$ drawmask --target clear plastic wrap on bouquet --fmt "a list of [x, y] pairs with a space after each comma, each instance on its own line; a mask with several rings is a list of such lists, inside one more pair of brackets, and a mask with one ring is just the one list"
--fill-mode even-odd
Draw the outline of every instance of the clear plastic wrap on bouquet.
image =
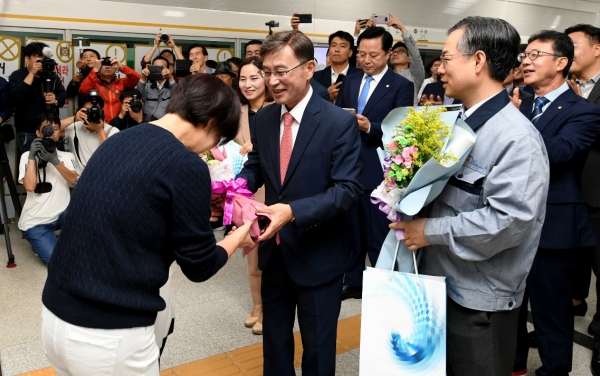
[[[373, 204], [379, 204], [380, 210], [387, 214], [390, 221], [394, 222], [411, 220], [421, 209], [430, 203], [441, 193], [449, 179], [461, 168], [474, 144], [476, 137], [473, 131], [463, 120], [459, 119], [459, 111], [449, 111], [440, 113], [440, 118], [450, 129], [451, 137], [446, 140], [442, 150], [455, 158], [439, 162], [432, 158], [423, 164], [414, 175], [407, 187], [402, 189], [396, 188], [390, 190], [383, 181], [371, 194]], [[404, 245], [402, 231], [391, 230], [385, 240], [376, 265], [380, 269], [391, 269], [394, 263], [398, 262], [398, 271], [411, 273], [415, 271], [413, 260], [413, 253]], [[394, 130], [400, 122], [406, 118], [409, 113], [409, 107], [393, 109], [381, 124], [383, 134], [382, 139], [384, 145], [388, 145], [392, 140]], [[389, 151], [378, 149], [378, 153], [382, 164], [389, 158]], [[430, 106], [431, 110], [441, 106]], [[399, 247], [396, 258], [396, 247]], [[417, 112], [422, 108], [416, 107]]]

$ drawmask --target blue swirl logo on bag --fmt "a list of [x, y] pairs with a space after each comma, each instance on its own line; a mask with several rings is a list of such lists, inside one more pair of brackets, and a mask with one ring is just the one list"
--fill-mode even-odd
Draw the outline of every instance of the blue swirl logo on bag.
[[446, 289], [444, 278], [421, 276], [369, 268], [365, 274], [363, 294], [361, 325], [361, 353], [360, 374], [381, 376], [402, 374], [413, 375], [445, 375], [446, 351]]

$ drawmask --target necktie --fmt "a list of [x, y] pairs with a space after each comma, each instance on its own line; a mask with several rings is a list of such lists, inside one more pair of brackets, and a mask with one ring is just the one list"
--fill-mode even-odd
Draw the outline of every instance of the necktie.
[[531, 122], [535, 125], [539, 119], [543, 112], [542, 110], [545, 105], [550, 102], [547, 98], [543, 97], [538, 97], [536, 98], [535, 99], [535, 105], [531, 115]]
[[291, 157], [293, 146], [293, 138], [291, 125], [294, 119], [292, 115], [288, 112], [283, 114], [284, 124], [284, 128], [282, 137], [280, 145], [280, 168], [281, 184], [283, 184]]
[[360, 94], [358, 102], [357, 110], [357, 114], [362, 114], [367, 102], [368, 95], [370, 88], [370, 84], [372, 80], [373, 82], [373, 77], [371, 76], [367, 76], [366, 81]]

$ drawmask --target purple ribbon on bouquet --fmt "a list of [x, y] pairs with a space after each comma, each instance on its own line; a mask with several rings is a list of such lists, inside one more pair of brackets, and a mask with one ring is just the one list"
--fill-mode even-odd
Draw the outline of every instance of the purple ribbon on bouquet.
[[[388, 220], [394, 223], [402, 221], [402, 213], [398, 211], [395, 212], [395, 217], [392, 213], [392, 207], [387, 204], [379, 199], [371, 198], [371, 202], [374, 204], [379, 205], [379, 210], [386, 214]], [[404, 238], [404, 230], [395, 230], [395, 234], [398, 241], [403, 240]]]
[[234, 199], [236, 195], [240, 195], [252, 199], [254, 196], [251, 191], [247, 187], [247, 180], [243, 178], [234, 179], [219, 181], [215, 181], [211, 182], [212, 193], [218, 195], [225, 195], [225, 201], [223, 219], [223, 225], [229, 225], [232, 223]]

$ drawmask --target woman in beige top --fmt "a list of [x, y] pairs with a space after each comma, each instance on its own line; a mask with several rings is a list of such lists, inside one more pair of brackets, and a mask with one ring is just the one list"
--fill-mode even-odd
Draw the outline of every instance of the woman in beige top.
[[[243, 146], [240, 151], [243, 156], [252, 150], [251, 135], [255, 133], [255, 127], [260, 126], [256, 121], [256, 113], [265, 106], [273, 102], [273, 98], [259, 72], [262, 68], [262, 61], [257, 57], [251, 57], [243, 60], [239, 68], [239, 83], [238, 92], [242, 105], [242, 114], [240, 120], [240, 129], [234, 141]], [[245, 326], [251, 327], [254, 334], [262, 334], [262, 310], [261, 287], [261, 272], [258, 267], [258, 249], [255, 249], [247, 255], [250, 287], [254, 307], [245, 320]], [[264, 185], [255, 193], [255, 200], [264, 202]]]

